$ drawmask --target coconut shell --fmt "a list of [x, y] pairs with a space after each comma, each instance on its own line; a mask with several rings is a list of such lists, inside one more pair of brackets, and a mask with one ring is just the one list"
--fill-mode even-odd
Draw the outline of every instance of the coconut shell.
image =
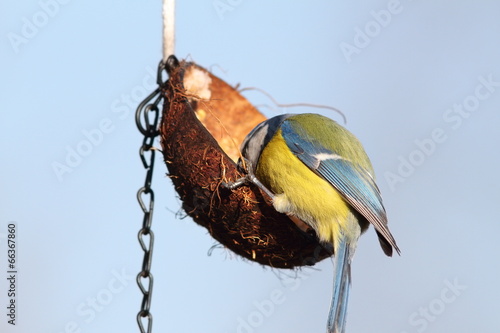
[[164, 85], [161, 92], [164, 98], [164, 105], [160, 128], [162, 150], [168, 173], [182, 202], [182, 208], [196, 223], [206, 228], [213, 238], [235, 253], [247, 259], [261, 264], [278, 268], [291, 268], [313, 264], [331, 255], [318, 241], [314, 234], [302, 232], [286, 215], [277, 212], [264, 194], [252, 184], [244, 185], [234, 190], [227, 189], [222, 184], [242, 177], [235, 162], [238, 158], [240, 144], [253, 127], [266, 118], [246, 100], [237, 90], [195, 63], [183, 61], [179, 62], [174, 58], [170, 58], [167, 67], [169, 79]]

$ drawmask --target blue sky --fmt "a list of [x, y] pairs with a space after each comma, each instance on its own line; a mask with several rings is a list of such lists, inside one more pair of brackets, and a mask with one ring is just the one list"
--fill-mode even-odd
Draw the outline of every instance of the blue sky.
[[[388, 214], [390, 227], [402, 251], [401, 257], [386, 258], [380, 248], [373, 229], [361, 237], [353, 263], [353, 280], [348, 317], [348, 332], [430, 333], [437, 332], [498, 332], [498, 279], [499, 189], [500, 60], [500, 4], [495, 1], [361, 1], [354, 3], [318, 1], [311, 2], [219, 1], [177, 3], [176, 23], [176, 56], [197, 62], [231, 84], [264, 89], [281, 103], [310, 103], [330, 105], [342, 110], [348, 118], [347, 128], [362, 141], [374, 165]], [[96, 2], [45, 0], [1, 3], [0, 125], [2, 161], [0, 227], [0, 268], [7, 275], [7, 224], [15, 222], [17, 233], [17, 326], [7, 324], [7, 278], [0, 279], [0, 332], [79, 332], [138, 331], [135, 320], [142, 298], [134, 279], [142, 264], [142, 252], [136, 238], [143, 219], [135, 195], [145, 178], [138, 152], [142, 139], [134, 124], [135, 107], [154, 86], [154, 73], [161, 56], [161, 2]], [[152, 226], [156, 236], [153, 261], [154, 289], [152, 311], [154, 318], [153, 332], [324, 332], [332, 287], [332, 260], [296, 272], [270, 269], [243, 260], [219, 246], [207, 255], [216, 243], [203, 228], [184, 216], [159, 154], [152, 185], [157, 198]], [[269, 117], [284, 112], [319, 112], [340, 121], [338, 114], [306, 108], [276, 108], [262, 93], [248, 91], [244, 94]], [[59, 174], [53, 167], [59, 163], [68, 167]], [[76, 158], [71, 151], [84, 152]]]

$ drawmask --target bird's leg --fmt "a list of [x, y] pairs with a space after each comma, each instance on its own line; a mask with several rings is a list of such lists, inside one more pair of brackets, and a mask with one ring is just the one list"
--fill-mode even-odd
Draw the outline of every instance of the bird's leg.
[[[252, 183], [258, 187], [274, 202], [277, 196], [268, 189], [258, 180], [253, 171], [253, 166], [250, 161], [245, 158], [244, 157], [245, 163], [246, 168], [244, 168], [240, 159], [238, 167], [246, 172], [245, 176], [236, 180], [233, 182], [222, 183], [223, 187], [233, 190], [247, 183]], [[316, 233], [311, 231], [315, 230], [309, 225], [297, 217], [291, 214], [284, 212], [296, 226], [308, 237], [316, 240], [317, 238]], [[331, 248], [326, 251], [332, 252]]]
[[[257, 178], [254, 173], [253, 166], [251, 162], [244, 157], [246, 168], [246, 175], [243, 177], [238, 179], [233, 182], [222, 183], [222, 186], [232, 190], [237, 188], [248, 182], [252, 183], [261, 189], [267, 195], [268, 195], [271, 200], [274, 200], [275, 196], [272, 192], [263, 185]], [[241, 158], [238, 164], [240, 168], [243, 169], [242, 165]]]

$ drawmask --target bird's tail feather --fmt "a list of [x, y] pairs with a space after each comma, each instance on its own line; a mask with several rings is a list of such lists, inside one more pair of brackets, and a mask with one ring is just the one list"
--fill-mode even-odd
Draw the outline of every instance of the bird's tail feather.
[[350, 249], [344, 237], [341, 238], [335, 251], [334, 268], [334, 284], [332, 300], [327, 325], [327, 333], [345, 333], [345, 327], [347, 308], [351, 277], [350, 274]]

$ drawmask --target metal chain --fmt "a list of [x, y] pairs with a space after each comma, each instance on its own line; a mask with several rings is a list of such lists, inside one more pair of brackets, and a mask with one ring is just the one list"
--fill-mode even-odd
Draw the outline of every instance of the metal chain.
[[[138, 239], [144, 254], [142, 269], [137, 276], [137, 283], [143, 295], [143, 299], [141, 304], [141, 308], [137, 315], [137, 322], [141, 333], [151, 333], [152, 329], [153, 316], [150, 311], [153, 286], [153, 277], [151, 270], [154, 240], [154, 234], [151, 228], [154, 204], [154, 193], [151, 187], [155, 157], [155, 151], [153, 147], [154, 140], [159, 134], [158, 126], [160, 115], [160, 110], [159, 105], [163, 98], [161, 92], [161, 88], [165, 83], [162, 78], [162, 74], [165, 67], [162, 61], [158, 67], [157, 79], [158, 88], [143, 100], [136, 110], [136, 124], [139, 130], [144, 136], [142, 144], [139, 151], [141, 160], [146, 171], [145, 184], [137, 191], [137, 198], [141, 208], [144, 213], [142, 228], [138, 231]], [[145, 317], [147, 322], [146, 329], [142, 322]], [[141, 118], [145, 121], [143, 126]]]

